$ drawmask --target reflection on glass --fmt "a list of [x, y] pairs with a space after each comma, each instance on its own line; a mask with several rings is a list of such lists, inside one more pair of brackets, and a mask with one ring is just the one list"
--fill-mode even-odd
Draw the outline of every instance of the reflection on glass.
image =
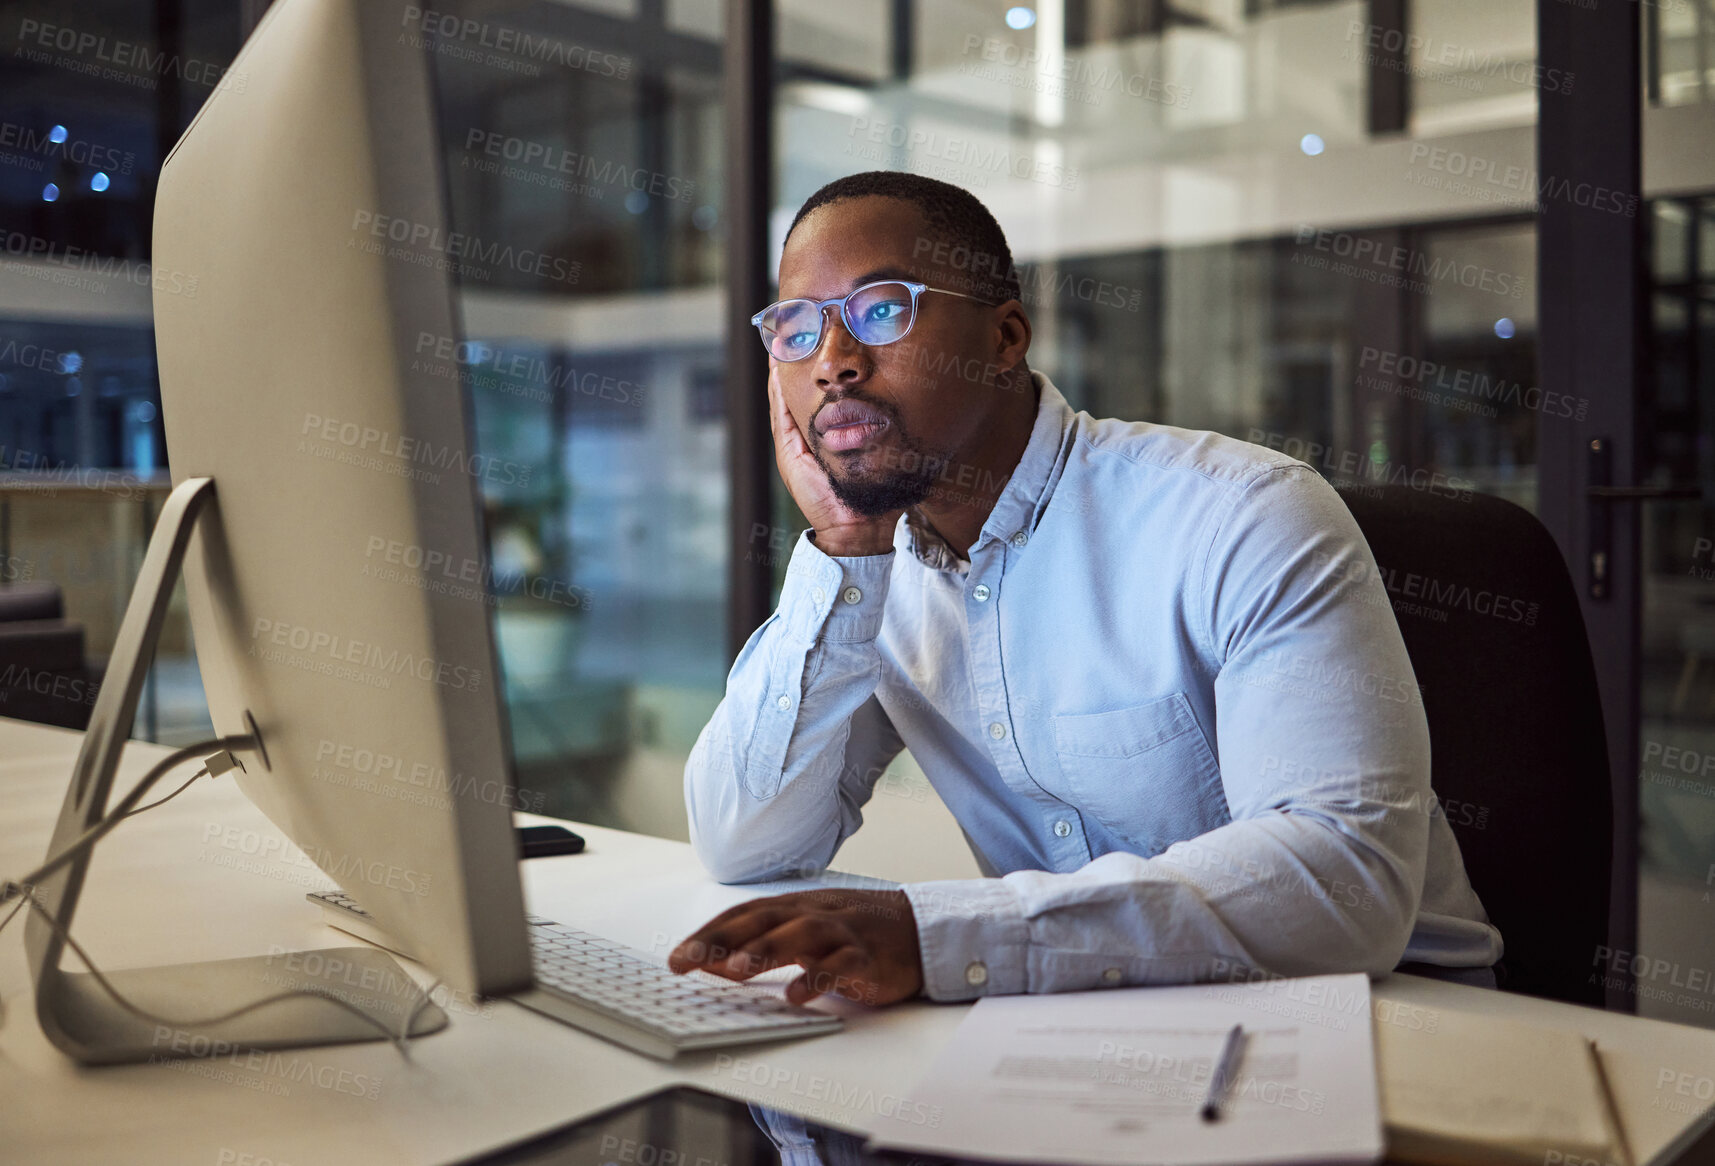
[[580, 6], [628, 20], [623, 33], [566, 5], [544, 2], [509, 8], [506, 23], [556, 40], [588, 67], [508, 70], [450, 54], [436, 57], [436, 71], [454, 230], [555, 260], [549, 274], [503, 270], [461, 281], [464, 340], [441, 358], [472, 392], [478, 450], [495, 470], [481, 479], [492, 560], [491, 592], [519, 785], [545, 794], [544, 812], [684, 837], [680, 782], [684, 757], [724, 686], [725, 411], [707, 408], [709, 370], [719, 368], [721, 350], [719, 57], [682, 27], [699, 16], [694, 6], [661, 7], [615, 2]]
[[[1546, 414], [1571, 422], [1578, 403], [1548, 399], [1535, 380], [1535, 229], [1529, 216], [1536, 102], [1546, 83], [1535, 63], [1534, 4], [1413, 4], [1408, 28], [1378, 27], [1367, 4], [1348, 2], [1146, 6], [1101, 2], [1035, 4], [1033, 25], [1011, 27], [1004, 4], [913, 5], [911, 27], [893, 32], [912, 49], [891, 81], [783, 80], [778, 103], [780, 190], [775, 241], [802, 200], [833, 177], [868, 169], [904, 169], [964, 186], [986, 202], [1008, 233], [1035, 332], [1031, 356], [1075, 405], [1095, 413], [1226, 432], [1282, 450], [1349, 484], [1400, 482], [1449, 493], [1484, 489], [1533, 506], [1537, 421]], [[1371, 88], [1401, 87], [1410, 127], [1406, 139], [1370, 132]], [[780, 4], [781, 30], [810, 18], [810, 3]], [[778, 526], [796, 531], [804, 522], [781, 496]]]

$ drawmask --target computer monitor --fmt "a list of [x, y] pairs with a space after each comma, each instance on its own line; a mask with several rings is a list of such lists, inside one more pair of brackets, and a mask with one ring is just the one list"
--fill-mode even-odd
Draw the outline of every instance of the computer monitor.
[[[237, 784], [295, 844], [454, 990], [497, 996], [530, 987], [531, 964], [508, 794], [512, 777], [498, 666], [482, 582], [486, 577], [469, 398], [459, 380], [419, 360], [424, 336], [443, 349], [459, 334], [450, 270], [481, 243], [448, 230], [428, 59], [433, 35], [410, 21], [418, 7], [382, 0], [277, 0], [163, 165], [156, 199], [153, 244], [155, 330], [169, 460], [175, 485], [128, 609], [50, 855], [100, 819], [181, 552], [194, 641], [212, 720], [219, 734], [259, 734]], [[162, 1048], [154, 1028], [124, 1011], [83, 974], [61, 971], [59, 937], [33, 912], [28, 941], [43, 1026], [59, 1046], [85, 1062], [137, 1060], [197, 1046]], [[112, 978], [155, 1011], [202, 1017], [279, 991], [282, 960], [257, 959], [130, 971]], [[325, 1001], [296, 999], [218, 1026], [215, 1041], [261, 1048], [378, 1036]], [[84, 870], [79, 861], [43, 883], [38, 898], [69, 921]], [[350, 949], [369, 966], [393, 976], [391, 959], [370, 949]], [[446, 1022], [429, 1008], [418, 1030]]]

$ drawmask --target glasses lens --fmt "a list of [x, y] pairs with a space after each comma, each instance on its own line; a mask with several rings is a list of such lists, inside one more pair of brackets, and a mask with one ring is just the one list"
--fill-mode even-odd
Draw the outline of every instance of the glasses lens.
[[814, 350], [820, 337], [821, 317], [813, 302], [806, 300], [786, 300], [773, 305], [765, 311], [759, 325], [770, 353], [778, 360], [787, 361], [800, 359]]
[[845, 309], [846, 317], [855, 338], [867, 345], [883, 345], [899, 340], [910, 328], [914, 319], [914, 301], [909, 287], [903, 283], [887, 282], [868, 286], [856, 292], [849, 298]]

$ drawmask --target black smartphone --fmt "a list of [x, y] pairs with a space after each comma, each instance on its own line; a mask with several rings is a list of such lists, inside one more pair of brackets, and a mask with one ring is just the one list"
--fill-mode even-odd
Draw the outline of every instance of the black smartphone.
[[561, 826], [529, 826], [516, 828], [520, 859], [580, 853], [585, 849], [585, 839], [573, 832]]

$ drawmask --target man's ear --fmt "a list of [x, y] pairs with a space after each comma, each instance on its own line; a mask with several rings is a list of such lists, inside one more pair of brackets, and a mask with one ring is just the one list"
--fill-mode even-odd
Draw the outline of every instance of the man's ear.
[[1020, 301], [1015, 299], [1004, 302], [998, 309], [997, 345], [993, 363], [1003, 368], [1010, 368], [1026, 359], [1032, 337], [1032, 325], [1029, 317]]

